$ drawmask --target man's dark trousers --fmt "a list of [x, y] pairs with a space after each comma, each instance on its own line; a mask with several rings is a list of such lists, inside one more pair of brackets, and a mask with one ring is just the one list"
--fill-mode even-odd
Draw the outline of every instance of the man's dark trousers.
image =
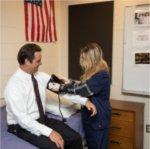
[[[55, 120], [56, 119], [46, 118], [44, 124], [49, 127], [61, 134], [61, 135], [64, 140], [65, 144], [64, 149], [83, 149], [82, 144], [82, 140], [79, 134], [76, 132], [71, 128], [65, 124], [61, 121]], [[18, 125], [9, 125], [8, 128], [8, 132], [12, 133], [26, 141], [41, 149], [58, 149], [55, 143], [52, 141], [47, 137], [42, 135], [38, 136], [33, 134], [26, 130], [22, 128], [17, 124]]]

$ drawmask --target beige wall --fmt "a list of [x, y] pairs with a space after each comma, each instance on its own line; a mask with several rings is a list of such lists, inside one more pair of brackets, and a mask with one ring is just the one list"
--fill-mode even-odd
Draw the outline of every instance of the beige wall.
[[[0, 20], [1, 18], [0, 27], [1, 34], [0, 47], [0, 98], [3, 97], [3, 90], [6, 83], [8, 79], [13, 73], [17, 69], [18, 65], [16, 59], [17, 52], [20, 46], [25, 43], [24, 32], [24, 17], [23, 4], [22, 0], [0, 0], [1, 7], [1, 15]], [[140, 4], [148, 3], [149, 0], [114, 0], [114, 18], [113, 41], [113, 63], [112, 78], [111, 93], [111, 97], [120, 100], [125, 100], [141, 102], [145, 103], [144, 128], [144, 149], [149, 149], [150, 147], [149, 138], [150, 140], [150, 134], [146, 133], [145, 129], [145, 125], [150, 123], [150, 99], [144, 97], [124, 95], [121, 93], [122, 85], [122, 77], [123, 55], [123, 42], [124, 20], [124, 12], [125, 6], [130, 6]], [[68, 77], [68, 5], [83, 3], [96, 2], [103, 0], [64, 0], [66, 1], [61, 0], [57, 0], [55, 4], [56, 6], [56, 23], [57, 27], [58, 41], [54, 43], [47, 43], [49, 44], [42, 43], [38, 43], [43, 49], [43, 64], [40, 69], [48, 73], [52, 73], [61, 74]]]

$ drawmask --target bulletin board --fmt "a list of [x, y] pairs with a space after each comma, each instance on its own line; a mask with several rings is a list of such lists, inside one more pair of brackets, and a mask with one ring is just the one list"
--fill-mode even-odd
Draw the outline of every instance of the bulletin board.
[[123, 85], [122, 92], [125, 93], [130, 93], [142, 95], [150, 96], [150, 4], [144, 4], [146, 5], [130, 6], [129, 6], [125, 8], [125, 12], [124, 41], [124, 48], [123, 73]]

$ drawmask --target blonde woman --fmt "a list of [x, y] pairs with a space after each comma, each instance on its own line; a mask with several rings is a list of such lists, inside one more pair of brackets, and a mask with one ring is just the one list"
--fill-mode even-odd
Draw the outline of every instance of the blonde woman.
[[111, 116], [111, 109], [109, 100], [110, 92], [110, 77], [108, 67], [106, 62], [103, 58], [103, 55], [101, 47], [96, 43], [90, 43], [85, 46], [85, 47], [81, 49], [80, 58], [80, 64], [83, 69], [83, 74], [81, 77], [81, 83], [77, 83], [73, 81], [69, 84], [60, 87], [60, 91], [62, 92], [81, 95], [81, 96], [88, 97], [95, 106], [97, 111], [96, 115], [91, 117], [91, 113], [84, 107], [83, 106], [81, 112], [82, 116], [82, 120], [83, 126], [85, 132], [85, 136], [87, 141], [88, 149], [107, 149], [108, 143], [108, 132]]

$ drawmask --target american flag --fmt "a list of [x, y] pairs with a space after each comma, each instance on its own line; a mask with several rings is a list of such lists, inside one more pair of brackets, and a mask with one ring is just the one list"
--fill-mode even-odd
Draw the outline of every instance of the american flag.
[[24, 0], [25, 19], [25, 31], [26, 41], [39, 42], [50, 42], [57, 41], [56, 29], [55, 20], [54, 2], [54, 0]]

